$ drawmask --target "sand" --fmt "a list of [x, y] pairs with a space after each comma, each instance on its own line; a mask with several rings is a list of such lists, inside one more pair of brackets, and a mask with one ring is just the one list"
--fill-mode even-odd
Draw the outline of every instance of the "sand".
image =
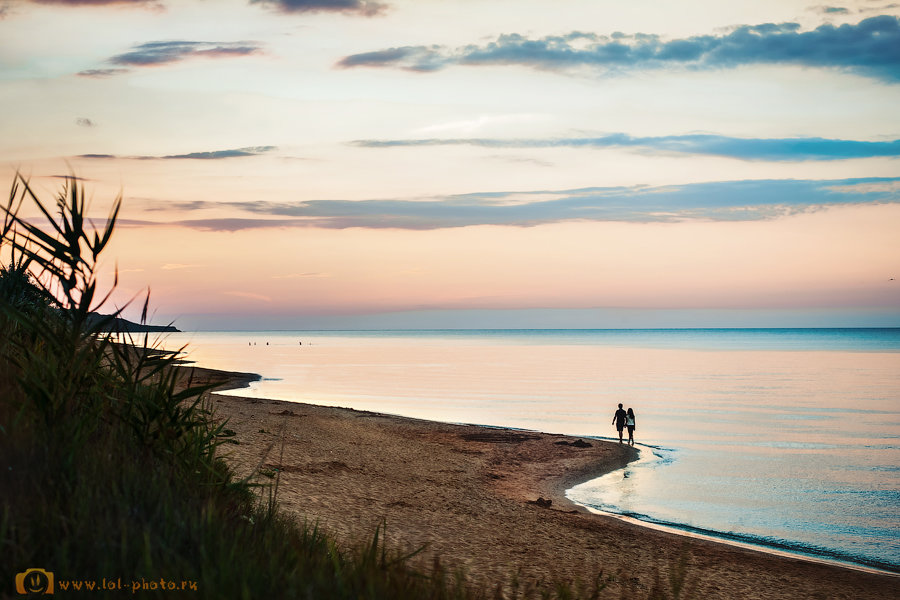
[[[345, 545], [371, 539], [377, 527], [384, 526], [388, 546], [403, 552], [420, 552], [411, 560], [426, 571], [436, 557], [451, 570], [461, 569], [469, 581], [492, 588], [516, 578], [526, 588], [559, 580], [589, 585], [599, 577], [608, 581], [601, 598], [645, 597], [658, 581], [669, 592], [669, 575], [682, 559], [687, 560], [688, 584], [699, 598], [900, 598], [900, 577], [778, 555], [656, 530], [587, 511], [565, 499], [565, 489], [626, 464], [636, 456], [636, 450], [614, 442], [587, 440], [544, 433], [432, 422], [342, 408], [214, 394], [211, 398], [218, 418], [227, 419], [238, 443], [225, 446], [228, 458], [239, 474], [279, 471], [278, 499], [281, 509], [327, 530]], [[194, 374], [235, 388], [252, 377], [198, 369]]]

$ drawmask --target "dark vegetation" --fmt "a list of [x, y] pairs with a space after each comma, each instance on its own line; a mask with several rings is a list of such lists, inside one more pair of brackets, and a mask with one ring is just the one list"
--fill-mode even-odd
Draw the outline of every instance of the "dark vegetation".
[[177, 328], [171, 325], [153, 325], [146, 323], [138, 323], [113, 315], [105, 315], [94, 313], [88, 323], [89, 327], [95, 321], [101, 323], [102, 331], [120, 333], [161, 333], [180, 332]]
[[[14, 574], [39, 567], [56, 575], [56, 594], [64, 596], [63, 584], [122, 586], [122, 590], [106, 590], [107, 597], [130, 595], [135, 584], [139, 594], [161, 597], [210, 598], [558, 598], [595, 597], [610, 580], [602, 578], [582, 589], [566, 585], [521, 590], [513, 579], [494, 590], [471, 589], [462, 578], [437, 564], [426, 574], [412, 569], [407, 558], [385, 547], [379, 530], [364, 547], [343, 548], [318, 527], [289, 520], [276, 509], [277, 474], [266, 487], [249, 480], [237, 480], [220, 455], [231, 431], [211, 417], [207, 388], [180, 383], [174, 355], [155, 351], [146, 333], [137, 340], [126, 333], [126, 345], [109, 332], [120, 312], [99, 316], [116, 283], [102, 289], [96, 278], [97, 261], [113, 234], [122, 199], [117, 199], [103, 227], [95, 230], [87, 221], [84, 193], [76, 178], [69, 179], [52, 207], [40, 201], [25, 178], [17, 176], [3, 214], [0, 242], [0, 420], [0, 555], [3, 568], [0, 596], [15, 596]], [[19, 216], [23, 203], [41, 215], [42, 228]], [[142, 321], [146, 321], [148, 299], [144, 299]]]

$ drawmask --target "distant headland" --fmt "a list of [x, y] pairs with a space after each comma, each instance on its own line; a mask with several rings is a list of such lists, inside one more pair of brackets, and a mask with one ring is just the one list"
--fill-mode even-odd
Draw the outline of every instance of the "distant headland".
[[100, 320], [105, 320], [112, 319], [101, 328], [105, 331], [120, 333], [177, 333], [181, 331], [172, 325], [155, 325], [136, 323], [120, 317], [112, 317], [109, 315], [102, 315], [98, 313], [93, 313], [89, 319], [89, 324], [93, 324]]

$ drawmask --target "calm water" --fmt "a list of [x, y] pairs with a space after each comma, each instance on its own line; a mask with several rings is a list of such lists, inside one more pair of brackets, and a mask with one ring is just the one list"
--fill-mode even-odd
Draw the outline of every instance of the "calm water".
[[190, 358], [205, 366], [260, 373], [265, 380], [236, 394], [350, 407], [443, 421], [505, 426], [604, 438], [616, 435], [610, 423], [617, 402], [635, 408], [641, 459], [627, 468], [569, 490], [569, 497], [583, 505], [674, 527], [824, 557], [900, 571], [900, 329], [841, 330], [655, 330], [347, 332], [247, 332], [174, 334], [165, 339], [167, 348], [189, 343]]

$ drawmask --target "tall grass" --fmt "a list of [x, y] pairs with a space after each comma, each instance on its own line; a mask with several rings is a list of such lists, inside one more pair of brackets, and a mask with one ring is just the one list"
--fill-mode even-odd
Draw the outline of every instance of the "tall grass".
[[[0, 387], [0, 553], [3, 568], [0, 595], [14, 595], [14, 574], [39, 567], [55, 573], [58, 594], [63, 582], [103, 582], [125, 586], [111, 593], [128, 594], [136, 584], [141, 594], [160, 597], [247, 598], [397, 598], [460, 599], [502, 597], [576, 598], [597, 596], [609, 580], [579, 590], [565, 585], [521, 590], [514, 580], [494, 590], [473, 589], [437, 561], [428, 573], [413, 570], [406, 557], [385, 546], [381, 529], [362, 547], [343, 548], [316, 526], [290, 520], [277, 510], [277, 487], [270, 488], [267, 502], [260, 502], [252, 481], [238, 480], [221, 458], [220, 447], [230, 432], [210, 414], [207, 388], [183, 383], [173, 355], [155, 351], [147, 336], [121, 344], [105, 331], [118, 310], [101, 319], [91, 316], [107, 304], [117, 281], [102, 289], [98, 277], [98, 259], [109, 244], [122, 203], [118, 197], [105, 223], [97, 230], [88, 221], [84, 191], [75, 177], [69, 178], [52, 206], [43, 203], [24, 177], [17, 175], [5, 207], [0, 232]], [[45, 223], [40, 226], [19, 216], [23, 204], [31, 207]], [[146, 320], [148, 299], [144, 298], [142, 322]]]

